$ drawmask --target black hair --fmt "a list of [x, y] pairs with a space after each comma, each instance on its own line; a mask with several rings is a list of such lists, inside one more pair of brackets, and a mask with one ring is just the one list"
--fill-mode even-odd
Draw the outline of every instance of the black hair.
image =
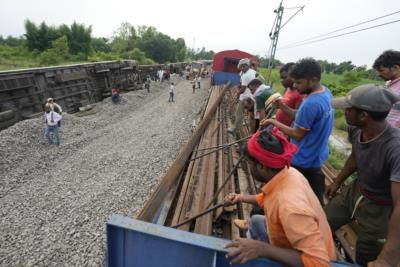
[[388, 115], [390, 111], [377, 112], [364, 110], [357, 108], [354, 107], [354, 109], [358, 112], [366, 112], [372, 119], [372, 120], [380, 122], [384, 121]]
[[380, 66], [387, 67], [392, 67], [395, 65], [396, 65], [400, 66], [400, 51], [388, 50], [386, 51], [384, 51], [375, 61], [373, 65], [373, 67], [374, 69], [378, 70]]
[[311, 58], [306, 58], [299, 60], [289, 71], [289, 75], [294, 79], [305, 79], [310, 80], [314, 78], [321, 79], [321, 67], [320, 65], [315, 59]]
[[[278, 154], [282, 154], [284, 151], [283, 146], [281, 142], [278, 138], [267, 131], [262, 131], [258, 137], [257, 136], [257, 141], [261, 146], [262, 147], [272, 153]], [[247, 142], [243, 144], [242, 143], [241, 149], [243, 154], [251, 160], [255, 162], [259, 161], [249, 154]]]
[[271, 132], [266, 131], [262, 131], [260, 135], [257, 138], [257, 142], [265, 149], [275, 154], [281, 154], [284, 152], [283, 147], [279, 139], [275, 136], [270, 133]]
[[285, 72], [289, 72], [295, 64], [294, 62], [291, 62], [287, 63], [280, 68], [280, 73]]
[[249, 84], [247, 85], [250, 86], [255, 86], [263, 84], [262, 83], [262, 81], [257, 78], [256, 78], [252, 80], [251, 80]]

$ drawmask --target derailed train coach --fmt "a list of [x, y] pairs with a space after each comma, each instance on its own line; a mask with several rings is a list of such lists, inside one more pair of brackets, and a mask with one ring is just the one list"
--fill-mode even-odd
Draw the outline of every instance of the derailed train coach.
[[250, 59], [251, 63], [256, 66], [258, 65], [258, 61], [256, 56], [246, 52], [239, 50], [226, 50], [218, 52], [214, 55], [213, 60], [212, 70], [211, 85], [221, 85], [229, 82], [234, 85], [239, 84], [240, 80], [239, 71], [241, 71], [237, 68], [238, 62], [239, 64], [240, 59], [246, 58]]
[[4, 71], [0, 71], [0, 130], [6, 128], [20, 120], [31, 118], [43, 111], [43, 106], [47, 99], [51, 97], [58, 103], [69, 113], [73, 113], [79, 110], [80, 107], [100, 101], [106, 97], [110, 96], [112, 86], [117, 86], [123, 91], [127, 91], [141, 89], [147, 76], [154, 77], [159, 69], [164, 69], [166, 65], [172, 72], [181, 73], [186, 63], [179, 63], [152, 65], [138, 65], [136, 61], [132, 60], [120, 60], [118, 61], [110, 61], [49, 67]]

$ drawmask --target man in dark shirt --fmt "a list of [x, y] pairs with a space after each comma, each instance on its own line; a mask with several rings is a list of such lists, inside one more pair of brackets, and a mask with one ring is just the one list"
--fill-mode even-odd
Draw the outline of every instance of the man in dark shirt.
[[[357, 263], [365, 266], [372, 261], [368, 266], [397, 266], [400, 262], [400, 137], [400, 130], [392, 127], [385, 119], [393, 105], [398, 99], [394, 94], [379, 86], [370, 84], [356, 87], [345, 96], [332, 101], [332, 107], [344, 109], [346, 120], [349, 125], [349, 140], [352, 145], [352, 152], [335, 181], [327, 190], [328, 197], [333, 198], [324, 209], [333, 232], [353, 220], [357, 221], [359, 228], [356, 250], [356, 259]], [[357, 171], [358, 177], [351, 184], [343, 189], [341, 194], [334, 196], [338, 189], [348, 177]]]

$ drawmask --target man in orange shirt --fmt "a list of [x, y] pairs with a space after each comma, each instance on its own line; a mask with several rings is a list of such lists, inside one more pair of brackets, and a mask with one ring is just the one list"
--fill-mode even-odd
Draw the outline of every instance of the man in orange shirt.
[[257, 204], [264, 209], [265, 217], [261, 215], [252, 216], [248, 233], [249, 238], [236, 240], [226, 246], [235, 248], [226, 255], [232, 259], [231, 263], [244, 263], [255, 258], [264, 257], [281, 263], [286, 266], [330, 266], [330, 261], [336, 259], [332, 234], [325, 215], [317, 197], [313, 192], [308, 182], [302, 174], [294, 168], [290, 167], [291, 159], [298, 148], [293, 144], [289, 143], [283, 135], [275, 129], [271, 132], [261, 131], [256, 132], [248, 142], [245, 152], [252, 176], [259, 181], [265, 183], [260, 194], [256, 195], [247, 195], [231, 193], [225, 197], [225, 204], [234, 204], [241, 202]]

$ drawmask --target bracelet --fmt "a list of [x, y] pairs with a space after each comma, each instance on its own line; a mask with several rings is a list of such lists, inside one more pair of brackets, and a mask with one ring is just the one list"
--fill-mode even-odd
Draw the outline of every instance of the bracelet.
[[240, 193], [238, 199], [239, 202], [243, 202], [243, 197], [244, 197], [243, 193]]

